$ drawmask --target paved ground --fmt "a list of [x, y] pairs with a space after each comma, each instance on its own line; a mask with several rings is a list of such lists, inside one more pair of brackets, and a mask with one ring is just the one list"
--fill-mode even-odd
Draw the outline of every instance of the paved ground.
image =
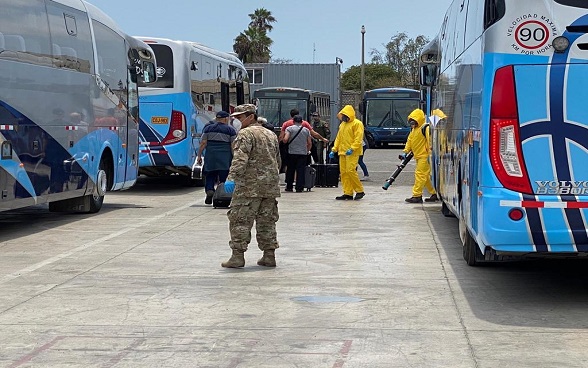
[[588, 367], [586, 262], [527, 262], [477, 268], [468, 267], [462, 259], [456, 219], [442, 217], [439, 205], [407, 205], [402, 200], [410, 195], [411, 165], [387, 192], [379, 188], [390, 172], [397, 149], [369, 150], [366, 157], [373, 181], [366, 184], [367, 197], [360, 201], [333, 201], [341, 188], [318, 188], [309, 193], [284, 193], [280, 201], [278, 268], [266, 269], [254, 264], [261, 254], [254, 241], [246, 255], [246, 268], [239, 270], [222, 269], [219, 264], [229, 257], [226, 211], [204, 206], [202, 188], [186, 188], [166, 180], [143, 180], [130, 191], [110, 194], [102, 212], [93, 216], [50, 214], [41, 207], [0, 215], [0, 367], [276, 367], [375, 368], [406, 367]]

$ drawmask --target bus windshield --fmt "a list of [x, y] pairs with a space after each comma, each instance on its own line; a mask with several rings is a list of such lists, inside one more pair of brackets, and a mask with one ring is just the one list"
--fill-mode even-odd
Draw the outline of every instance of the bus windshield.
[[157, 81], [149, 86], [151, 87], [160, 88], [174, 88], [174, 78], [173, 55], [172, 49], [168, 45], [152, 44], [148, 44], [153, 50], [156, 56], [157, 64]]
[[419, 100], [376, 99], [367, 101], [365, 124], [369, 127], [401, 128], [409, 126], [407, 122], [408, 115], [415, 109], [419, 108]]
[[299, 110], [301, 116], [306, 117], [307, 115], [307, 101], [300, 99], [289, 99], [267, 98], [260, 98], [258, 101], [258, 115], [266, 118], [269, 122], [275, 126], [279, 126], [284, 122], [291, 119], [290, 110], [295, 108]]

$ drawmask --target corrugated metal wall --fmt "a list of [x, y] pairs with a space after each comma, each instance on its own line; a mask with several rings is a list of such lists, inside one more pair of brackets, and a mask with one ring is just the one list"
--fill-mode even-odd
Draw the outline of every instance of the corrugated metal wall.
[[280, 64], [252, 63], [250, 64], [245, 64], [246, 69], [263, 69], [263, 84], [250, 84], [251, 95], [256, 90], [260, 88], [271, 87], [294, 87], [324, 92], [329, 93], [331, 100], [331, 132], [336, 133], [339, 121], [336, 117], [341, 108], [340, 77], [341, 73], [339, 64]]

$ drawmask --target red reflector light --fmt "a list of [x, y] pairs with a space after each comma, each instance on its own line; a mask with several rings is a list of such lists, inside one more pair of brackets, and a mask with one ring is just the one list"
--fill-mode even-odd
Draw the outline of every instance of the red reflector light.
[[508, 214], [509, 218], [514, 221], [518, 221], [522, 219], [524, 217], [524, 213], [521, 209], [515, 208], [516, 209], [511, 209]]

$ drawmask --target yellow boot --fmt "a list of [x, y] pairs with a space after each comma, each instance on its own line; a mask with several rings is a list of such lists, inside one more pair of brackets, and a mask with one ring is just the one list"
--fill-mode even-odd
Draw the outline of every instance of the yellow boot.
[[228, 261], [221, 263], [221, 266], [227, 268], [239, 268], [244, 267], [245, 263], [244, 255], [244, 251], [243, 250], [233, 249], [232, 251], [232, 255]]

